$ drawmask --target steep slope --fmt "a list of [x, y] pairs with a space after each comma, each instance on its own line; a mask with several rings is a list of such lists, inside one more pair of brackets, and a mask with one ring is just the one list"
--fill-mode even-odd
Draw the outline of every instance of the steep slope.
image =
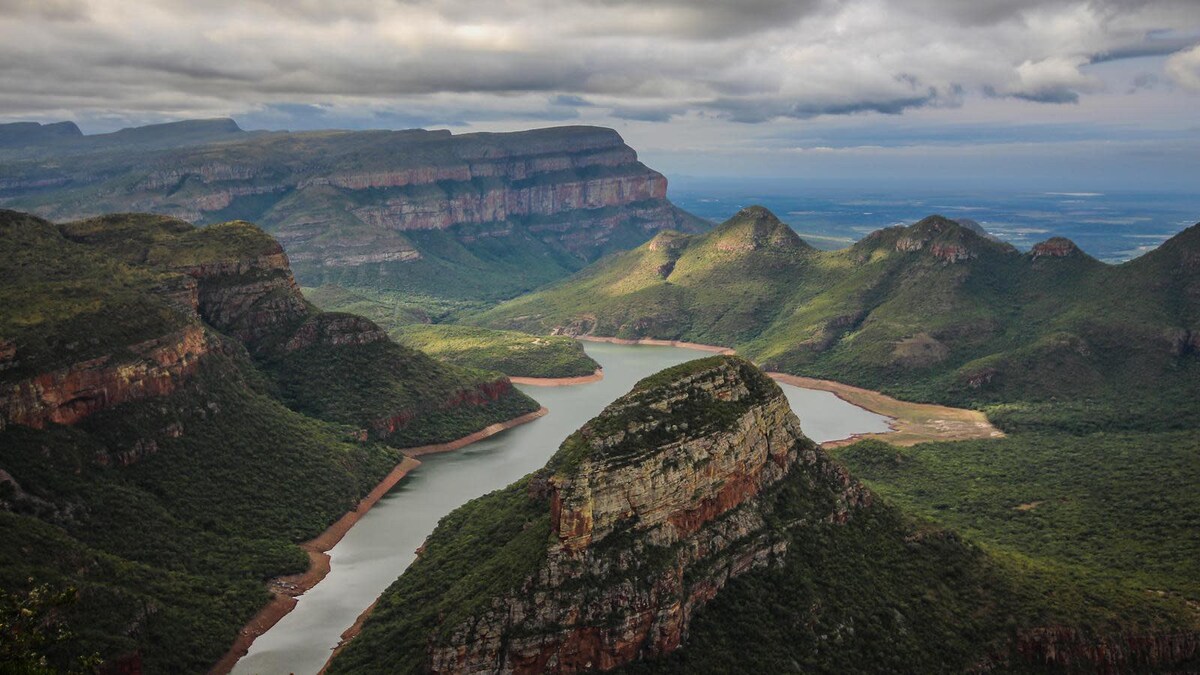
[[817, 252], [765, 209], [754, 207], [745, 209], [707, 234], [692, 236], [666, 231], [633, 251], [605, 258], [574, 276], [538, 292], [511, 301], [468, 321], [490, 326], [536, 332], [636, 337], [676, 338], [727, 345], [749, 339], [770, 325], [791, 292], [797, 279], [809, 274]]
[[[1198, 312], [1195, 226], [1144, 257], [1116, 267], [1100, 263], [1064, 239], [1050, 239], [1025, 254], [936, 215], [910, 226], [881, 229], [844, 251], [820, 252], [790, 240], [785, 246], [760, 246], [747, 233], [751, 224], [791, 232], [764, 209], [746, 209], [708, 234], [692, 236], [664, 235], [634, 251], [605, 258], [568, 279], [468, 319], [478, 325], [538, 332], [675, 339], [732, 346], [771, 369], [842, 380], [911, 398], [970, 405], [1081, 396], [1109, 401], [1171, 397], [1173, 411], [1200, 391], [1194, 335]], [[1150, 426], [1172, 420], [1147, 403], [1123, 424]]]
[[[675, 367], [646, 379], [567, 439], [543, 470], [451, 513], [430, 537], [416, 562], [384, 594], [358, 636], [332, 661], [329, 672], [573, 672], [627, 668], [636, 672], [771, 672], [800, 669], [822, 672], [951, 672], [1001, 670], [1067, 663], [1035, 646], [1039, 621], [1071, 618], [1070, 629], [1102, 614], [1104, 603], [1046, 608], [1044, 579], [1024, 579], [953, 535], [908, 524], [799, 433], [799, 423], [778, 386], [750, 363], [737, 357], [711, 357]], [[1145, 638], [1148, 646], [1133, 646], [1110, 663], [1169, 665], [1196, 657], [1197, 644], [1159, 655], [1156, 649], [1174, 644], [1171, 636]], [[1069, 665], [1103, 669], [1108, 664], [1085, 657], [1094, 633], [1084, 628], [1057, 647], [1076, 660]], [[1135, 594], [1122, 599], [1141, 605], [1148, 615], [1194, 631], [1177, 604], [1154, 606]]]
[[[256, 221], [279, 238], [306, 286], [327, 283], [396, 290], [458, 300], [503, 299], [566, 275], [605, 252], [634, 247], [665, 227], [695, 231], [706, 225], [666, 201], [666, 178], [642, 164], [614, 130], [591, 127], [562, 127], [515, 133], [450, 135], [447, 131], [245, 133], [230, 120], [187, 122], [63, 140], [0, 153], [0, 198], [8, 205], [60, 220], [120, 211], [154, 211], [198, 223], [238, 218]], [[30, 129], [31, 139], [48, 134]]]
[[[312, 537], [349, 509], [401, 460], [400, 452], [374, 439], [402, 445], [455, 438], [538, 407], [497, 374], [449, 367], [389, 341], [379, 328], [359, 317], [318, 313], [300, 295], [279, 244], [250, 224], [237, 222], [202, 228], [158, 216], [113, 216], [58, 226], [22, 213], [0, 212], [0, 421], [0, 588], [16, 592], [33, 582], [79, 588], [79, 601], [65, 616], [75, 634], [52, 655], [52, 665], [64, 667], [73, 655], [97, 653], [113, 667], [144, 668], [148, 673], [205, 671], [228, 647], [239, 628], [267, 598], [264, 579], [305, 569], [309, 559], [295, 544]], [[339, 399], [337, 387], [360, 381], [371, 401]], [[311, 360], [332, 365], [304, 376]]]

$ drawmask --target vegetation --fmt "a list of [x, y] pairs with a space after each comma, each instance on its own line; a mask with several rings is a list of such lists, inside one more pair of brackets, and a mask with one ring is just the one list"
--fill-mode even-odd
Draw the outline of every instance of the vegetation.
[[80, 657], [66, 668], [53, 666], [47, 652], [71, 636], [69, 627], [58, 616], [60, 611], [76, 602], [77, 594], [74, 588], [58, 589], [43, 584], [18, 593], [0, 593], [0, 668], [4, 673], [21, 673], [27, 675], [53, 675], [58, 672], [73, 673], [94, 672], [100, 661], [98, 656]]
[[572, 277], [468, 319], [469, 324], [542, 333], [558, 328], [622, 338], [652, 337], [731, 346], [769, 369], [842, 381], [906, 399], [972, 407], [1021, 404], [1041, 408], [1028, 416], [1031, 424], [1065, 400], [1097, 402], [1120, 418], [1132, 412], [1150, 426], [1182, 412], [1191, 426], [1200, 422], [1195, 406], [1172, 406], [1172, 414], [1155, 416], [1165, 391], [1172, 404], [1183, 404], [1200, 394], [1195, 336], [1200, 330], [1199, 280], [1190, 261], [1200, 250], [1200, 226], [1188, 229], [1152, 253], [1119, 266], [1105, 265], [1072, 248], [1064, 257], [1036, 257], [991, 240], [936, 215], [911, 226], [883, 229], [845, 250], [822, 252], [807, 246], [764, 208], [748, 208], [706, 235], [662, 235], [638, 249], [606, 258]]
[[[1123, 576], [1168, 528], [1194, 528], [1198, 502], [1190, 493], [1139, 514], [1119, 514], [1104, 502], [1108, 494], [1127, 504], [1126, 493], [1138, 493], [1153, 503], [1159, 498], [1135, 483], [1110, 492], [1083, 476], [1071, 487], [1041, 479], [1046, 490], [1073, 494], [1094, 505], [1072, 536], [1086, 543], [1081, 531], [1099, 526], [1102, 518], [1124, 518], [1126, 526], [1151, 528], [1120, 560], [1088, 554], [1091, 578], [1065, 554], [1037, 558], [988, 542], [980, 548], [951, 530], [911, 519], [890, 503], [893, 494], [902, 507], [919, 506], [926, 498], [889, 489], [868, 506], [853, 509], [844, 523], [831, 520], [842, 485], [828, 470], [829, 459], [818, 451], [811, 463], [803, 463], [756, 497], [772, 537], [788, 549], [781, 561], [742, 574], [696, 612], [684, 648], [663, 658], [626, 665], [623, 672], [903, 672], [960, 673], [987, 662], [1008, 673], [1034, 669], [1014, 649], [1017, 632], [1042, 626], [1070, 626], [1086, 636], [1126, 635], [1200, 626], [1183, 592], [1146, 593], [1147, 588], [1176, 588], [1197, 578], [1191, 541], [1161, 553], [1139, 579]], [[383, 596], [361, 633], [333, 663], [332, 672], [423, 672], [430, 643], [452, 638], [450, 632], [506, 594], [532, 592], [522, 584], [539, 568], [547, 546], [549, 501], [531, 486], [545, 482], [549, 473], [570, 473], [589, 435], [625, 429], [648, 413], [642, 395], [677, 396], [691, 375], [724, 365], [748, 369], [753, 390], [775, 386], [741, 358], [715, 357], [675, 367], [646, 379], [567, 440], [544, 470], [457, 510], [440, 522], [421, 556]], [[956, 524], [968, 523], [984, 512], [999, 520], [1011, 520], [998, 507], [1020, 516], [1033, 512], [1012, 509], [1014, 496], [996, 497], [966, 469], [984, 464], [972, 456], [995, 448], [986, 442], [919, 446], [910, 451], [875, 442], [848, 447], [841, 457], [869, 475], [926, 471], [926, 455], [937, 450], [936, 460], [964, 469], [937, 472], [948, 479], [939, 497], [970, 516]], [[617, 531], [595, 544], [593, 555], [635, 555], [640, 563], [621, 575], [620, 583], [652, 583], [662, 566], [676, 560], [669, 549], [639, 548], [629, 533]], [[1079, 463], [1081, 451], [1091, 463], [1084, 475], [1106, 473], [1110, 479], [1129, 473], [1129, 466], [1102, 466], [1103, 452], [1088, 453], [1082, 445], [1067, 453], [1063, 447], [1045, 449], [1042, 461], [1020, 469], [1040, 476], [1049, 462]], [[580, 603], [615, 581], [601, 574], [578, 579]], [[1172, 471], [1197, 457], [1194, 440], [1176, 451]], [[1011, 537], [1048, 538], [1043, 527], [1015, 527]], [[1181, 511], [1169, 524], [1151, 524], [1164, 507]], [[992, 459], [996, 473], [1016, 468], [1016, 459]], [[689, 422], [709, 421], [709, 411], [691, 410]], [[675, 439], [655, 438], [642, 445], [654, 448]], [[1195, 480], [1194, 469], [1178, 478], [1181, 486]], [[971, 451], [959, 464], [953, 450], [963, 447]], [[916, 478], [913, 486], [929, 485], [931, 480]], [[1170, 577], [1176, 586], [1161, 586]]]
[[534, 336], [514, 331], [503, 331], [467, 326], [435, 324], [411, 324], [390, 333], [400, 343], [423, 352], [448, 363], [464, 366], [497, 370], [511, 376], [542, 378], [558, 378], [591, 375], [599, 368], [598, 364], [586, 354], [581, 344], [573, 338], [564, 336]]
[[[76, 603], [54, 608], [46, 627], [60, 620], [73, 628], [43, 644], [48, 669], [88, 668], [94, 653], [110, 669], [140, 663], [146, 672], [204, 672], [229, 648], [239, 629], [269, 598], [264, 579], [305, 570], [309, 559], [297, 544], [313, 537], [354, 506], [402, 459], [395, 446], [447, 441], [535, 409], [538, 404], [508, 386], [499, 374], [450, 366], [385, 339], [357, 340], [380, 331], [364, 319], [317, 312], [293, 291], [287, 267], [241, 273], [253, 257], [280, 252], [277, 242], [249, 223], [229, 223], [199, 229], [177, 220], [136, 214], [100, 218], [59, 226], [15, 212], [0, 212], [0, 386], [13, 387], [27, 379], [89, 360], [116, 365], [145, 358], [134, 346], [148, 340], [169, 340], [182, 327], [202, 330], [210, 347], [189, 375], [181, 375], [159, 394], [100, 409], [73, 426], [23, 427], [5, 421], [0, 434], [0, 586], [6, 598], [43, 587], [78, 589]], [[362, 440], [358, 431], [387, 416], [397, 420], [388, 445]], [[269, 332], [252, 347], [218, 331], [226, 324]], [[316, 327], [316, 339], [305, 349], [285, 348], [298, 329]], [[193, 280], [170, 270], [199, 265], [229, 271]], [[200, 285], [200, 312], [176, 296], [189, 282]], [[40, 646], [18, 640], [12, 648], [40, 663]], [[349, 334], [321, 332], [341, 324]], [[218, 306], [231, 292], [235, 303]]]
[[[440, 364], [425, 354], [387, 340], [364, 345], [331, 345], [319, 342], [308, 348], [287, 352], [266, 360], [265, 368], [278, 384], [280, 397], [293, 409], [322, 419], [368, 429], [401, 413], [403, 417], [396, 432], [387, 435], [388, 442], [401, 447], [453, 440], [493, 423], [507, 420], [538, 409], [536, 402], [512, 388], [499, 374]], [[488, 400], [486, 405], [475, 405], [472, 396]]]
[[443, 518], [426, 542], [421, 555], [380, 597], [364, 630], [333, 663], [329, 672], [362, 673], [365, 664], [386, 665], [386, 671], [396, 673], [423, 672], [428, 638], [440, 635], [488, 606], [493, 598], [510, 592], [542, 563], [550, 535], [549, 502], [530, 496], [530, 476], [510, 486], [470, 502]]
[[488, 304], [423, 296], [417, 299], [396, 292], [362, 289], [350, 289], [337, 286], [323, 286], [305, 290], [306, 297], [323, 310], [352, 313], [369, 318], [385, 329], [395, 341], [449, 364], [484, 370], [498, 371], [510, 376], [548, 378], [571, 377], [590, 375], [600, 366], [587, 355], [577, 340], [564, 336], [534, 336], [514, 331], [501, 331], [469, 326], [429, 323], [432, 316], [441, 320], [471, 308], [482, 309]]
[[[1141, 258], [1116, 266], [1102, 264], [1062, 240], [1055, 256], [1023, 254], [940, 217], [874, 233], [845, 251], [815, 252], [799, 246], [767, 246], [757, 232], [771, 231], [778, 221], [760, 209], [748, 209], [705, 236], [661, 236], [635, 251], [606, 258], [571, 278], [469, 319], [481, 325], [539, 332], [562, 326], [600, 335], [678, 339], [732, 346], [771, 369], [852, 383], [906, 399], [982, 409], [1009, 437], [997, 440], [925, 444], [903, 449], [867, 441], [836, 451], [853, 473], [908, 514], [952, 529], [979, 543], [992, 562], [992, 582], [980, 577], [962, 584], [998, 588], [1019, 620], [1084, 626], [1093, 634], [1196, 627], [1200, 546], [1189, 534], [1200, 524], [1200, 507], [1192, 488], [1200, 479], [1196, 430], [1200, 428], [1200, 340], [1199, 226], [1191, 227]], [[778, 621], [811, 606], [825, 607], [888, 594], [867, 584], [828, 597], [789, 586], [783, 571], [740, 579], [699, 617], [687, 650], [646, 670], [728, 670], [723, 654], [744, 654], [758, 670], [832, 669], [856, 642], [826, 632], [828, 659], [808, 660], [770, 645], [792, 641], [803, 651], [805, 632]], [[878, 663], [921, 663], [926, 656], [901, 646], [909, 633], [882, 631], [908, 662], [880, 655]], [[773, 614], [780, 587], [800, 599], [791, 610]], [[725, 323], [725, 316], [761, 298], [763, 311], [742, 314], [736, 323]], [[782, 270], [764, 279], [754, 277], [771, 255]], [[748, 300], [723, 291], [756, 278]], [[899, 586], [925, 587], [915, 570]], [[824, 542], [805, 549], [815, 556], [839, 544]], [[945, 618], [925, 617], [923, 625], [945, 625]], [[906, 572], [900, 560], [886, 574]], [[1050, 602], [1032, 602], [1039, 592]]]
[[[0, 513], [4, 544], [0, 548], [0, 589], [24, 588], [27, 579], [79, 588], [79, 603], [65, 612], [76, 633], [56, 649], [67, 655], [100, 654], [106, 661], [138, 653], [148, 672], [197, 672], [207, 670], [231, 644], [238, 630], [268, 598], [263, 579], [305, 570], [309, 560], [295, 544], [315, 536], [368, 492], [401, 459], [398, 452], [383, 445], [348, 442], [346, 430], [289, 411], [245, 378], [253, 368], [245, 357], [210, 361], [192, 385], [165, 399], [146, 399], [93, 416], [77, 427], [36, 430], [16, 426], [0, 433], [0, 465], [13, 479], [0, 486], [8, 510]], [[119, 455], [140, 443], [155, 450], [130, 466], [118, 467]], [[174, 423], [183, 433], [163, 432]]]
[[863, 442], [834, 451], [853, 473], [907, 512], [942, 523], [991, 549], [1059, 568], [1094, 586], [1117, 585], [1132, 592], [1153, 589], [1200, 603], [1200, 541], [1187, 534], [1200, 528], [1200, 497], [1194, 488], [1200, 481], [1200, 440], [1194, 432], [1137, 433], [1111, 432], [1076, 436], [1059, 433], [1022, 433], [1000, 440], [925, 444], [903, 449], [877, 442]]

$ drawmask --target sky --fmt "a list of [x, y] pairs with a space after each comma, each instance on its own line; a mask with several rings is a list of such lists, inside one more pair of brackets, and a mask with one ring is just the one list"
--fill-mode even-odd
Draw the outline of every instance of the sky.
[[176, 119], [232, 116], [246, 129], [448, 128], [456, 132], [513, 130], [562, 124], [596, 124], [616, 128], [648, 164], [672, 176], [790, 176], [813, 181], [1035, 183], [1062, 189], [1197, 189], [1200, 154], [1200, 0], [338, 0], [0, 0], [0, 121], [76, 121], [87, 134]]

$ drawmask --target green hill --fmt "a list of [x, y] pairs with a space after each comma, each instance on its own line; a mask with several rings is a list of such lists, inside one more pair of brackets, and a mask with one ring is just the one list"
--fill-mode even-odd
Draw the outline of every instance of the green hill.
[[233, 222], [202, 228], [159, 216], [118, 215], [60, 225], [5, 210], [0, 213], [0, 543], [0, 590], [18, 596], [37, 584], [78, 589], [77, 601], [59, 614], [73, 634], [50, 650], [50, 666], [64, 669], [77, 655], [99, 654], [111, 667], [144, 668], [146, 672], [204, 672], [228, 649], [239, 629], [269, 597], [264, 579], [307, 569], [308, 557], [296, 544], [313, 537], [357, 503], [402, 459], [397, 447], [454, 439], [538, 408], [499, 374], [446, 365], [391, 341], [374, 323], [352, 315], [318, 312], [300, 294], [278, 242], [247, 222]]
[[846, 250], [821, 252], [805, 245], [767, 210], [752, 206], [705, 235], [662, 234], [636, 250], [607, 257], [567, 279], [467, 319], [471, 324], [532, 332], [675, 339], [733, 347], [770, 369], [840, 380], [907, 398], [975, 406], [1026, 401], [1038, 409], [1026, 416], [1013, 408], [1002, 414], [1034, 425], [1041, 416], [1054, 414], [1042, 405], [1068, 398], [1093, 401], [1125, 427], [1196, 426], [1200, 409], [1184, 405], [1200, 392], [1196, 254], [1200, 227], [1191, 228], [1144, 257], [1116, 266], [1099, 263], [1063, 239], [1053, 239], [1025, 254], [940, 216], [876, 232]]

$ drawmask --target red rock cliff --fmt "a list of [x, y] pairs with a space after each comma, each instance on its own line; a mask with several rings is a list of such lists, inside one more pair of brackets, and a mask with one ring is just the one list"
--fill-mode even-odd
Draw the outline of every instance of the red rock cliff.
[[42, 429], [50, 423], [72, 425], [99, 411], [148, 396], [165, 396], [176, 390], [199, 366], [201, 359], [211, 350], [211, 339], [200, 325], [189, 325], [171, 334], [128, 346], [123, 357], [112, 354], [75, 363], [19, 381], [0, 385], [0, 429], [11, 423]]

